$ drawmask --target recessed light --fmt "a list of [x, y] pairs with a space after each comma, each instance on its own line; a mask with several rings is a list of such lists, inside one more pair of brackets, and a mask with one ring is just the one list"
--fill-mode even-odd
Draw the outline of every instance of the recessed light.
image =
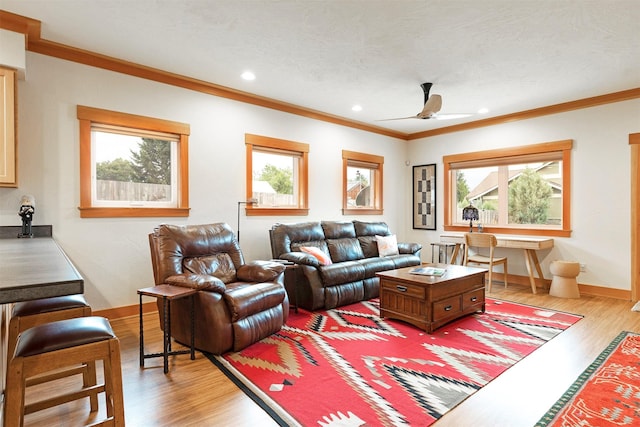
[[242, 73], [241, 77], [245, 80], [250, 81], [255, 80], [256, 77], [254, 73], [250, 71], [246, 71]]
[[362, 111], [362, 106], [360, 105], [355, 105], [352, 107], [352, 111], [353, 111], [357, 112]]
[[483, 108], [482, 108], [478, 110], [478, 114], [485, 114], [489, 112], [489, 109], [485, 107]]

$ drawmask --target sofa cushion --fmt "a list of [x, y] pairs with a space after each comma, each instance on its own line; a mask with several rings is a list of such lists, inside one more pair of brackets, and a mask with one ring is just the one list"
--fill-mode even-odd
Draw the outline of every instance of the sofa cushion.
[[347, 222], [341, 221], [323, 221], [321, 224], [326, 239], [352, 238], [356, 237], [356, 233], [354, 225], [352, 221]]
[[376, 235], [376, 240], [378, 248], [378, 252], [380, 256], [384, 257], [392, 255], [396, 255], [399, 254], [397, 240], [396, 235], [382, 236]]
[[332, 261], [329, 254], [324, 251], [318, 247], [312, 246], [301, 246], [300, 251], [307, 253], [311, 255], [316, 258], [321, 265], [331, 265]]
[[334, 263], [363, 259], [364, 255], [360, 246], [359, 241], [355, 238], [343, 238], [339, 239], [328, 239], [327, 244], [331, 258]]
[[322, 285], [325, 287], [338, 285], [346, 283], [359, 281], [365, 279], [365, 267], [358, 262], [352, 261], [343, 261], [345, 262], [336, 263], [326, 266], [320, 266], [318, 270], [322, 279]]
[[359, 236], [358, 239], [363, 252], [365, 258], [379, 257], [377, 242], [375, 236]]
[[375, 273], [382, 271], [392, 270], [396, 268], [395, 264], [391, 258], [392, 257], [381, 258], [383, 257], [374, 257], [370, 258], [367, 258], [357, 261], [359, 263], [365, 268], [365, 278], [375, 277]]
[[335, 286], [325, 288], [325, 293], [324, 308], [329, 309], [365, 300], [365, 294], [363, 281], [356, 281], [358, 282], [345, 283]]
[[371, 222], [353, 221], [355, 230], [357, 236], [373, 236], [377, 235], [384, 236], [391, 234], [389, 230], [388, 225], [384, 222]]

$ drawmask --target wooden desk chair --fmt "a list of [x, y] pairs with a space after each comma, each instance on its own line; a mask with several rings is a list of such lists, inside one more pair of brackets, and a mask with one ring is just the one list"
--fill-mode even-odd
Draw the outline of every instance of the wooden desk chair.
[[[492, 280], [493, 266], [503, 264], [504, 283], [506, 288], [508, 284], [507, 281], [508, 270], [507, 265], [507, 257], [494, 257], [494, 249], [497, 245], [497, 239], [494, 234], [484, 233], [465, 233], [465, 242], [464, 265], [471, 263], [484, 265], [488, 265], [489, 273], [489, 280], [488, 291], [491, 292], [492, 286]], [[470, 247], [479, 248], [489, 248], [489, 253], [488, 257], [479, 253], [470, 255], [469, 251]]]

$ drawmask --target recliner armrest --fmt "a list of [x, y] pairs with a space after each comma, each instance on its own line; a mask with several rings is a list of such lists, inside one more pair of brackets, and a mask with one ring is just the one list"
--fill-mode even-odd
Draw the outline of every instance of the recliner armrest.
[[422, 245], [417, 243], [398, 243], [398, 249], [400, 254], [415, 254], [422, 249]]
[[165, 279], [165, 283], [171, 285], [219, 293], [223, 294], [226, 290], [225, 284], [219, 279], [211, 275], [193, 274], [183, 274], [179, 275], [170, 276]]
[[250, 282], [271, 282], [276, 281], [279, 276], [283, 273], [286, 268], [286, 266], [280, 263], [269, 261], [253, 261], [243, 265], [237, 269], [236, 274], [239, 280]]
[[284, 260], [291, 261], [297, 264], [301, 264], [308, 265], [314, 267], [319, 267], [320, 265], [318, 259], [311, 255], [303, 252], [287, 252], [289, 253], [284, 253], [279, 256], [279, 258]]

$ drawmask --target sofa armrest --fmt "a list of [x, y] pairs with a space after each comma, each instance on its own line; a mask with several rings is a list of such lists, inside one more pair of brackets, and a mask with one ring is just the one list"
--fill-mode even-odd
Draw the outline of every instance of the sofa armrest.
[[303, 252], [287, 252], [289, 253], [284, 253], [280, 255], [280, 259], [282, 259], [293, 262], [297, 264], [301, 264], [310, 266], [315, 267], [319, 267], [320, 265], [318, 259], [311, 255]]
[[398, 243], [398, 249], [400, 254], [412, 254], [417, 255], [418, 252], [422, 249], [422, 245], [418, 243]]
[[181, 274], [167, 277], [164, 282], [170, 285], [178, 286], [206, 291], [215, 292], [223, 294], [225, 292], [226, 288], [225, 284], [219, 279], [211, 275], [195, 274]]
[[286, 266], [280, 263], [269, 261], [253, 261], [243, 265], [237, 269], [236, 274], [239, 280], [250, 282], [272, 282], [277, 281], [278, 277], [283, 273], [286, 268]]

